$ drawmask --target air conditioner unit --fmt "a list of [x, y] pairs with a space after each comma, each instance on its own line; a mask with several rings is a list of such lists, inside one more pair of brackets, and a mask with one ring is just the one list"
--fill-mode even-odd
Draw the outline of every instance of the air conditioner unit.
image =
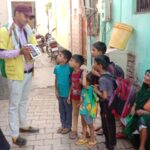
[[101, 0], [100, 5], [101, 9], [100, 10], [101, 21], [105, 22], [109, 22], [111, 19], [111, 9], [112, 1], [110, 0]]

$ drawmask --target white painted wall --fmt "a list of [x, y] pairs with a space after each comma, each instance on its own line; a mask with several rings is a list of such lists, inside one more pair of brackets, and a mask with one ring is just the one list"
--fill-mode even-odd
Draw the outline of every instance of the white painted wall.
[[107, 54], [110, 58], [110, 60], [114, 62], [120, 66], [121, 66], [124, 71], [126, 77], [127, 65], [127, 52], [126, 51], [122, 51], [115, 49], [107, 49]]
[[55, 32], [53, 32], [53, 36], [55, 37], [57, 41], [61, 46], [66, 48], [69, 49], [70, 49], [70, 0], [53, 0], [53, 13], [52, 11], [53, 19], [53, 28], [56, 28]]
[[7, 4], [7, 0], [0, 0], [0, 26], [7, 23], [8, 17]]
[[[39, 33], [43, 34], [43, 35], [47, 33], [47, 16], [45, 10], [45, 4], [49, 1], [47, 0], [33, 0], [31, 1], [35, 1], [36, 12], [36, 16], [37, 26], [38, 24], [40, 25], [38, 29]], [[20, 2], [24, 1], [29, 2], [32, 0], [0, 0], [0, 25], [6, 24], [7, 22], [12, 20], [12, 15], [13, 17], [12, 13], [11, 8], [11, 2]]]
[[35, 5], [36, 9], [36, 17], [37, 25], [41, 25], [38, 27], [38, 30], [40, 34], [44, 34], [44, 35], [48, 32], [47, 25], [47, 16], [45, 10], [45, 6], [48, 1], [49, 0], [35, 0], [36, 4], [35, 2], [36, 7]]

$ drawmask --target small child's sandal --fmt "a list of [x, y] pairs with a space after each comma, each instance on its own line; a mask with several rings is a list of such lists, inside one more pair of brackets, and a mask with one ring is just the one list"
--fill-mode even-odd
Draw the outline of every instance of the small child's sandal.
[[76, 143], [76, 145], [81, 146], [79, 145], [83, 145], [87, 143], [87, 140], [85, 139], [79, 139]]
[[91, 149], [92, 148], [98, 143], [95, 141], [93, 142], [89, 141], [87, 145], [87, 147]]

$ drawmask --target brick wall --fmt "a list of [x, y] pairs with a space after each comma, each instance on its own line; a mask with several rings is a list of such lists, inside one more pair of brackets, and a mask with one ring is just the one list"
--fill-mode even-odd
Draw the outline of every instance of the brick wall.
[[135, 81], [135, 62], [136, 58], [135, 55], [134, 55], [130, 53], [128, 53], [127, 56], [127, 74], [126, 72], [127, 79], [128, 77], [131, 81]]
[[75, 53], [82, 54], [82, 16], [80, 15], [74, 14], [74, 16], [72, 18], [72, 52]]
[[128, 53], [127, 56], [127, 65], [126, 76], [129, 80], [130, 78], [130, 80], [137, 88], [137, 92], [139, 90], [140, 86], [138, 83], [138, 81], [135, 74], [135, 68], [136, 60], [136, 56], [134, 54]]

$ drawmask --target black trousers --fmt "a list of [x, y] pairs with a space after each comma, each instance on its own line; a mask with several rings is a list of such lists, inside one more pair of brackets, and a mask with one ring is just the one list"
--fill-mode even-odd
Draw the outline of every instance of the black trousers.
[[102, 126], [105, 138], [105, 142], [106, 146], [109, 150], [113, 150], [115, 145], [116, 145], [116, 129], [115, 118], [112, 114], [111, 112], [111, 108], [109, 107], [108, 106], [108, 101], [106, 100], [107, 101], [100, 102], [100, 108], [101, 112], [100, 112], [102, 124]]
[[0, 130], [0, 150], [10, 150], [10, 146], [5, 137], [1, 129]]

